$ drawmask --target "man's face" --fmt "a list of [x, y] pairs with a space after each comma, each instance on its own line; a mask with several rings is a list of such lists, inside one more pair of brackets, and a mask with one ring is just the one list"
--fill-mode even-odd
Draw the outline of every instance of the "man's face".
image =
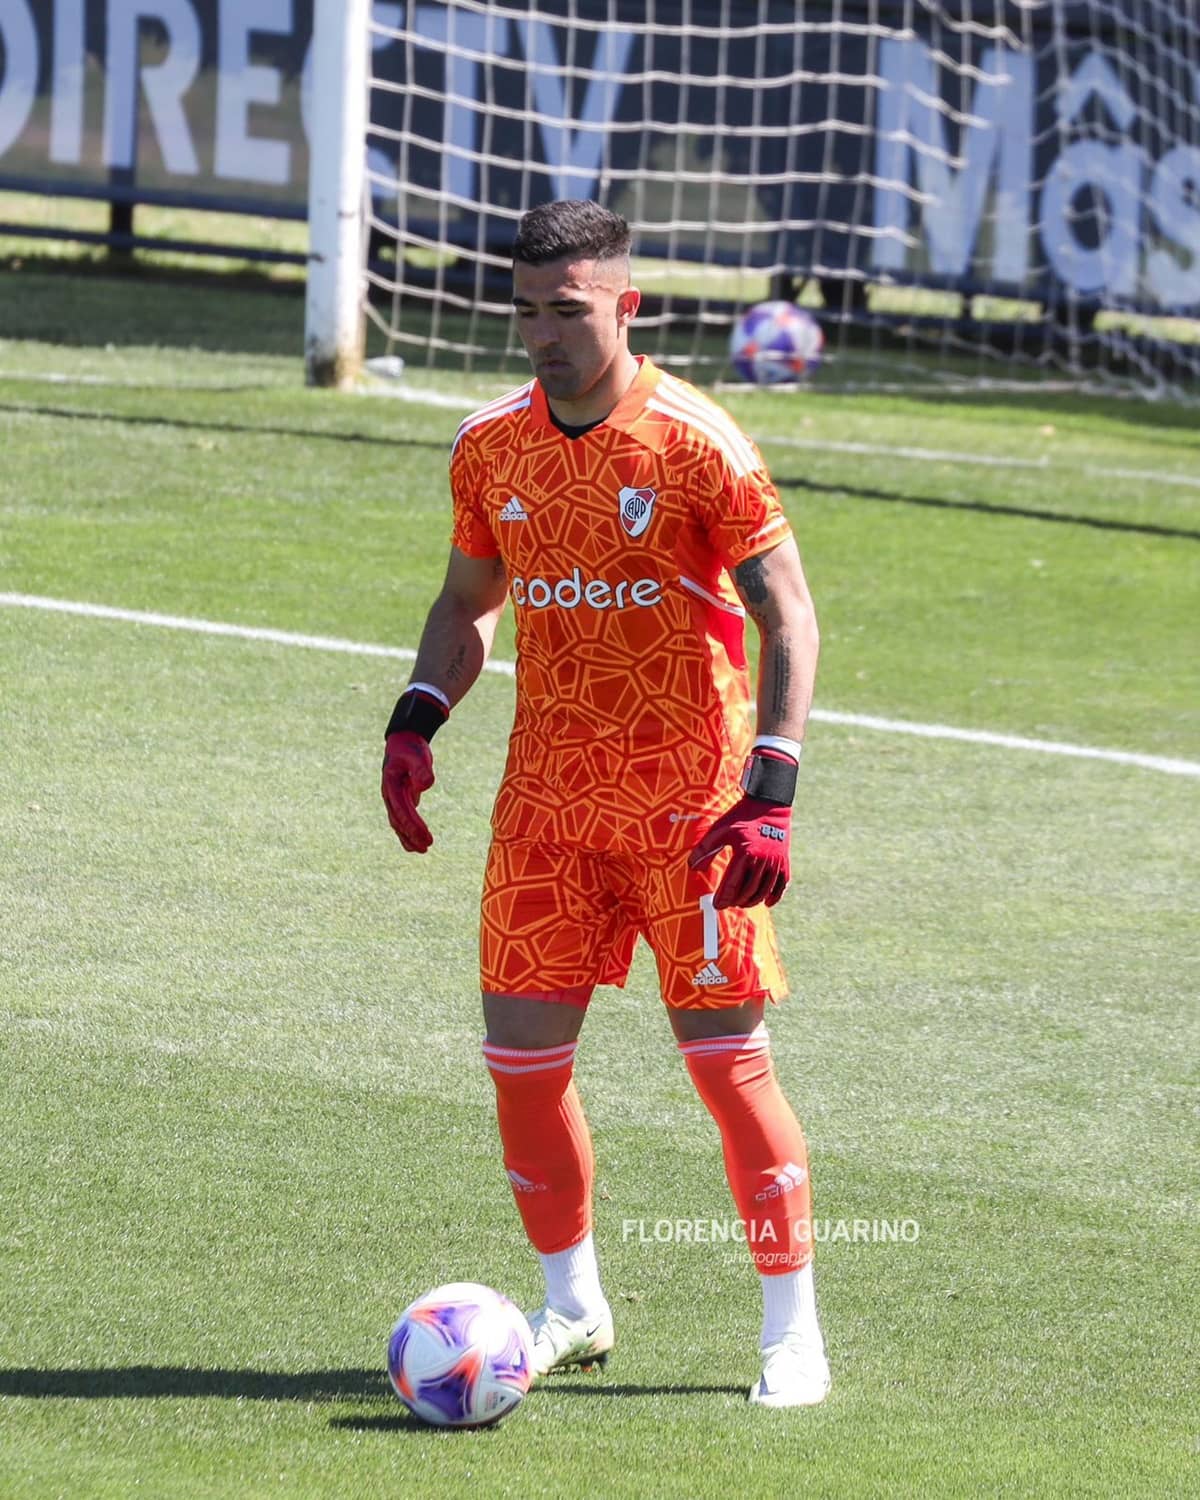
[[590, 393], [600, 393], [618, 358], [627, 348], [627, 328], [638, 307], [641, 295], [627, 284], [627, 263], [622, 260], [593, 261], [566, 258], [536, 266], [518, 263], [514, 267], [514, 303], [518, 331], [536, 376], [549, 398], [568, 403], [584, 400]]

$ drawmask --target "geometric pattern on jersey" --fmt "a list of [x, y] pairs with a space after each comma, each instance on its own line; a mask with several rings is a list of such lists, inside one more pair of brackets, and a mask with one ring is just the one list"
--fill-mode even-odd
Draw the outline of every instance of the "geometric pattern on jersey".
[[676, 853], [628, 854], [493, 838], [485, 872], [480, 939], [481, 989], [492, 994], [533, 995], [599, 984], [624, 985], [639, 934], [655, 953], [660, 990], [668, 1006], [685, 1009], [721, 1008], [761, 998], [781, 999], [787, 987], [778, 953], [771, 916], [765, 907], [713, 909], [710, 898], [730, 857], [726, 850], [705, 870], [691, 870]]
[[496, 835], [592, 849], [687, 851], [707, 825], [740, 797], [738, 781], [750, 741], [750, 689], [744, 643], [745, 615], [729, 572], [750, 556], [773, 548], [792, 533], [757, 449], [723, 410], [696, 389], [640, 358], [636, 379], [604, 422], [577, 439], [566, 438], [551, 422], [544, 393], [536, 380], [481, 409], [462, 423], [451, 458], [455, 545], [470, 557], [501, 557], [517, 620], [517, 704], [506, 767], [492, 818]]

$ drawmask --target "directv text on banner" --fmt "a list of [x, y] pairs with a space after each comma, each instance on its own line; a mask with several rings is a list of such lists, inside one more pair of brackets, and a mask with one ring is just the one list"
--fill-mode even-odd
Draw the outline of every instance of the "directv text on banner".
[[181, 201], [303, 216], [307, 186], [307, 144], [303, 118], [306, 53], [311, 27], [312, 0], [0, 0], [0, 187], [7, 185], [157, 201]]
[[[681, 147], [698, 173], [719, 169], [726, 216], [740, 225], [727, 254], [769, 265], [781, 255], [799, 272], [831, 277], [844, 273], [1040, 296], [1068, 293], [1158, 311], [1200, 308], [1200, 145], [1182, 135], [1200, 104], [1200, 68], [1176, 68], [1162, 89], [1116, 65], [1114, 45], [1072, 19], [1082, 8], [1069, 4], [1037, 11], [1027, 46], [998, 39], [962, 58], [946, 55], [959, 32], [943, 28], [937, 41], [901, 25], [908, 8], [879, 3], [881, 37], [817, 27], [805, 42], [803, 83], [797, 86], [788, 0], [765, 0], [753, 10], [773, 25], [720, 37], [706, 24], [683, 39], [684, 1], [658, 0], [652, 71], [647, 69], [647, 34], [611, 19], [624, 0], [573, 0], [586, 28], [528, 8], [377, 0], [376, 15], [392, 31], [409, 26], [411, 43], [382, 32], [374, 37], [374, 72], [399, 88], [375, 91], [373, 119], [392, 130], [369, 145], [381, 179], [401, 177], [395, 153], [404, 137], [405, 222], [464, 244], [508, 244], [515, 213], [532, 201], [602, 193], [642, 225], [640, 248], [654, 254], [655, 188], [638, 185], [646, 164], [677, 160]], [[0, 0], [0, 187], [304, 216], [308, 170], [306, 86], [313, 0]], [[675, 230], [673, 252], [720, 259], [723, 241], [700, 228]], [[709, 0], [692, 0], [685, 14], [713, 23], [721, 13]], [[381, 218], [398, 216], [395, 198], [375, 204]]]

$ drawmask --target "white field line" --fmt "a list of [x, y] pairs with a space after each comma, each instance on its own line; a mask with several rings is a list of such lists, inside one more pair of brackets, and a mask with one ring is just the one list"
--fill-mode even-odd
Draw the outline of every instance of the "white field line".
[[169, 384], [149, 382], [146, 378], [123, 378], [82, 373], [48, 372], [27, 372], [0, 369], [0, 383], [16, 383], [25, 385], [44, 384], [57, 386], [146, 391], [199, 392], [209, 391], [221, 393], [278, 389], [258, 380], [227, 381], [216, 378], [208, 381], [172, 380]]
[[[413, 661], [416, 654], [413, 649], [206, 620], [26, 594], [4, 592], [0, 594], [0, 607], [27, 609], [178, 630], [186, 632], [346, 654]], [[971, 743], [1005, 749], [1103, 761], [1179, 776], [1200, 777], [1200, 762], [1182, 759], [998, 733], [814, 708], [810, 717], [815, 721], [878, 732]], [[484, 671], [511, 678], [516, 674], [514, 662], [492, 658], [485, 664]]]
[[1036, 459], [859, 442], [796, 438], [787, 436], [765, 434], [758, 440], [763, 444], [773, 444], [811, 451], [901, 459], [919, 462], [953, 463], [958, 465], [1052, 472], [1061, 469], [1084, 476], [1135, 480], [1200, 489], [1200, 476], [1167, 471], [1130, 469], [1071, 464], [1041, 456]]
[[[755, 437], [760, 446], [770, 444], [817, 452], [899, 459], [922, 463], [952, 463], [965, 466], [1047, 472], [1064, 471], [1076, 476], [1141, 481], [1200, 490], [1200, 476], [1157, 470], [1125, 469], [1076, 464], [1043, 456], [1034, 459], [897, 445], [801, 438], [775, 433], [764, 433]], [[478, 409], [487, 398], [463, 397], [452, 393], [412, 386], [402, 381], [376, 377], [362, 383], [360, 394], [466, 413]], [[122, 388], [145, 388], [145, 382], [62, 372], [25, 373], [0, 370], [0, 381]], [[170, 387], [179, 390], [230, 389], [226, 386], [199, 383], [178, 383]]]
[[[1048, 472], [1061, 471], [1092, 477], [1152, 482], [1200, 490], [1200, 476], [1168, 471], [1115, 468], [1077, 464], [1064, 460], [1053, 460], [1047, 455], [1034, 458], [933, 449], [912, 446], [801, 438], [775, 433], [761, 433], [755, 439], [761, 445], [771, 444], [810, 451], [900, 459], [922, 463], [953, 463], [957, 465]], [[390, 397], [410, 404], [425, 404], [446, 409], [468, 411], [476, 409], [480, 403], [444, 392], [423, 389], [398, 382], [380, 381], [364, 386], [363, 394]]]

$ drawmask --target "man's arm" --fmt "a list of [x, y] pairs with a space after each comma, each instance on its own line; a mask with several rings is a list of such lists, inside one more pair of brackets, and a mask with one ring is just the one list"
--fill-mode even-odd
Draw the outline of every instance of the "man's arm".
[[505, 606], [507, 582], [501, 558], [474, 558], [452, 546], [444, 583], [430, 610], [421, 636], [411, 681], [428, 684], [446, 696], [451, 707], [458, 703], [476, 680], [490, 652], [499, 619]]
[[506, 596], [505, 569], [499, 557], [478, 559], [452, 546], [445, 581], [426, 619], [410, 684], [398, 701], [385, 733], [382, 792], [390, 823], [406, 851], [425, 852], [434, 840], [417, 809], [421, 794], [435, 783], [430, 742], [450, 712], [474, 683], [489, 655]]
[[795, 540], [789, 538], [770, 551], [750, 557], [733, 570], [734, 585], [759, 633], [761, 647], [757, 695], [757, 734], [785, 737], [802, 744], [813, 693], [819, 649], [819, 633], [814, 609]]
[[818, 625], [796, 545], [791, 537], [773, 549], [745, 560], [732, 571], [736, 588], [759, 633], [761, 648], [757, 695], [757, 736], [743, 775], [744, 798], [713, 825], [695, 847], [688, 862], [695, 868], [704, 865], [726, 846], [733, 852], [715, 895], [714, 907], [749, 907], [764, 901], [769, 907], [779, 901], [790, 879], [790, 825], [798, 764], [813, 692], [819, 647]]

